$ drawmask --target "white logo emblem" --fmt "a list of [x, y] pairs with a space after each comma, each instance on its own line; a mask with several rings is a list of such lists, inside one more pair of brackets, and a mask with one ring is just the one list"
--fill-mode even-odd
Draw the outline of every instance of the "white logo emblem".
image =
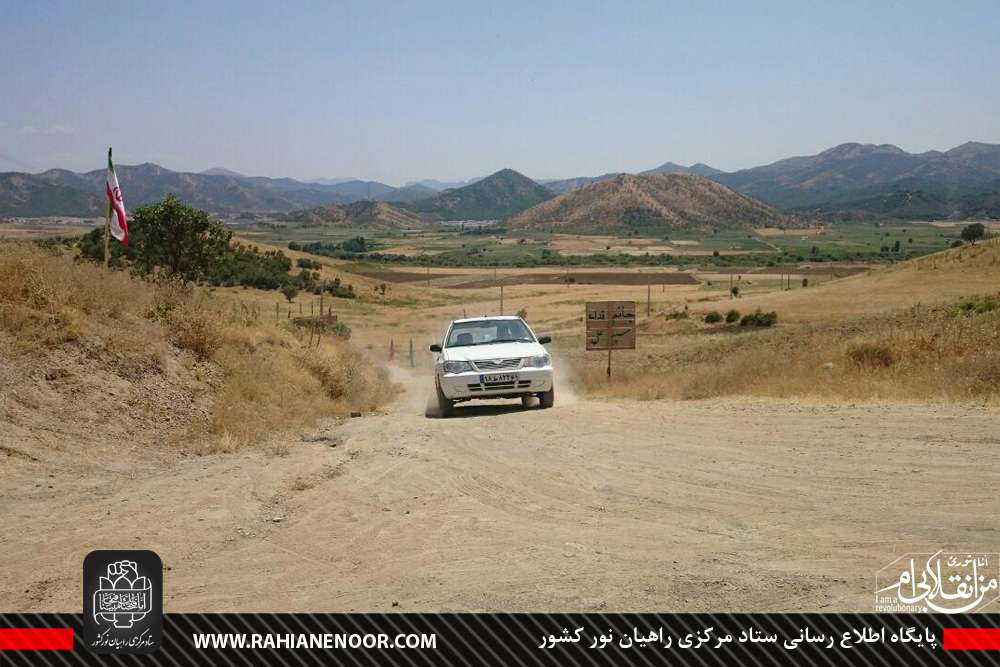
[[968, 613], [998, 600], [998, 578], [1000, 574], [1000, 553], [945, 554], [939, 551], [933, 554], [906, 554], [877, 573], [874, 611], [882, 613], [918, 613], [935, 612], [949, 614]]
[[117, 628], [131, 628], [135, 622], [141, 621], [151, 609], [152, 601], [152, 583], [144, 576], [140, 576], [136, 562], [127, 560], [112, 562], [107, 567], [107, 576], [101, 576], [98, 590], [94, 592], [93, 609], [94, 620], [98, 622], [103, 621], [111, 623]]

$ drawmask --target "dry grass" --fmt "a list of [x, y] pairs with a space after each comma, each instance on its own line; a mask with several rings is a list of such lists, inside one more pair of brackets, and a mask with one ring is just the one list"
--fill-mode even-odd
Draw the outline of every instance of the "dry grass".
[[710, 304], [692, 306], [693, 314], [702, 315], [709, 310], [732, 306], [745, 313], [760, 308], [765, 311], [777, 311], [784, 322], [823, 323], [897, 310], [918, 303], [931, 304], [952, 302], [967, 295], [993, 293], [1000, 287], [1000, 237], [976, 244], [944, 251], [886, 267], [876, 268], [869, 274], [860, 274], [807, 288], [753, 294], [731, 302], [727, 299]]
[[[396, 390], [383, 372], [378, 371], [346, 342], [327, 337], [318, 348], [306, 346], [299, 333], [284, 322], [236, 321], [224, 315], [222, 306], [201, 291], [151, 283], [117, 271], [112, 272], [24, 243], [0, 243], [0, 329], [11, 333], [19, 351], [37, 358], [42, 366], [54, 351], [101, 357], [122, 378], [169, 371], [188, 384], [192, 398], [205, 391], [204, 377], [218, 375], [222, 380], [212, 384], [208, 422], [186, 426], [189, 436], [212, 435], [197, 448], [203, 451], [230, 450], [259, 440], [271, 432], [308, 425], [319, 418], [373, 410], [392, 398]], [[171, 404], [158, 405], [159, 396], [142, 395], [143, 409], [172, 411]], [[39, 415], [39, 419], [51, 420], [53, 415]], [[177, 357], [181, 363], [166, 363]]]
[[868, 317], [835, 324], [742, 333], [734, 329], [699, 336], [692, 333], [674, 354], [635, 360], [633, 367], [618, 367], [616, 379], [609, 383], [593, 368], [581, 378], [587, 389], [598, 395], [652, 399], [667, 398], [694, 399], [738, 394], [778, 397], [809, 397], [852, 400], [924, 400], [1000, 402], [1000, 308], [984, 312], [951, 306], [916, 306], [900, 314]]
[[52, 344], [75, 340], [87, 334], [100, 334], [110, 327], [134, 325], [143, 309], [148, 307], [155, 297], [154, 291], [119, 272], [105, 272], [93, 265], [74, 264], [64, 258], [28, 244], [9, 243], [0, 245], [0, 327], [17, 334], [19, 339], [33, 345], [37, 343]]
[[218, 445], [220, 449], [234, 448], [259, 439], [261, 435], [292, 425], [305, 426], [321, 416], [342, 416], [355, 411], [371, 411], [391, 400], [397, 391], [383, 371], [375, 368], [354, 348], [342, 341], [326, 341], [318, 348], [308, 348], [290, 331], [268, 324], [247, 325], [233, 324], [222, 328], [222, 342], [214, 357], [227, 371], [225, 384], [220, 390], [212, 411], [209, 430], [219, 436]]
[[700, 323], [706, 313], [721, 304], [692, 305], [691, 320], [680, 321], [658, 318], [640, 323], [640, 352], [617, 354], [615, 379], [608, 383], [600, 367], [581, 359], [583, 388], [597, 395], [650, 399], [669, 398], [690, 399], [729, 395], [748, 395], [855, 400], [913, 400], [1000, 403], [1000, 293], [1000, 239], [969, 245], [809, 289], [771, 293], [724, 303], [745, 313], [757, 308], [777, 311], [781, 324], [774, 330], [746, 331], [734, 326], [707, 326]]

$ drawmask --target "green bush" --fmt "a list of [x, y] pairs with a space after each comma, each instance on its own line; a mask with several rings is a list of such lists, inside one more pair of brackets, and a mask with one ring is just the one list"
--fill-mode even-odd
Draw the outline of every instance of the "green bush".
[[957, 305], [957, 310], [961, 313], [968, 313], [983, 314], [1000, 308], [1000, 297], [992, 295], [975, 295], [962, 298]]
[[777, 321], [777, 315], [775, 311], [763, 312], [758, 308], [754, 313], [743, 316], [740, 321], [740, 327], [772, 327]]
[[309, 258], [299, 258], [296, 262], [297, 266], [304, 269], [315, 269], [317, 270], [322, 268], [322, 264], [317, 260], [313, 260]]
[[725, 321], [728, 325], [739, 321], [740, 317], [740, 313], [734, 309], [730, 309], [727, 313], [725, 317]]
[[717, 311], [711, 311], [704, 316], [704, 322], [708, 324], [713, 324], [723, 321], [723, 316]]
[[351, 330], [348, 325], [339, 321], [337, 321], [325, 326], [326, 330], [330, 331], [335, 335], [345, 340], [351, 339]]

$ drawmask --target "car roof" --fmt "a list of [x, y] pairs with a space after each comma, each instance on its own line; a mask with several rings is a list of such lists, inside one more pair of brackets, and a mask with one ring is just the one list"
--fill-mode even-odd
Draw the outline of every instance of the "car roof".
[[452, 320], [452, 324], [480, 321], [499, 320], [521, 320], [521, 318], [517, 316], [485, 316], [481, 317], [477, 317]]

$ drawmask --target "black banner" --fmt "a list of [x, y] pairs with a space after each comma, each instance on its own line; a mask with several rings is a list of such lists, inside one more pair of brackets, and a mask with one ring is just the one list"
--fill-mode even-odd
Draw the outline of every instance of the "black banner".
[[[98, 654], [86, 646], [82, 614], [0, 614], [0, 665], [58, 665], [97, 664], [173, 666], [203, 664], [232, 665], [399, 665], [407, 667], [453, 665], [636, 665], [650, 667], [660, 665], [812, 665], [995, 665], [1000, 657], [1000, 638], [1000, 615], [776, 614], [403, 614], [165, 614], [161, 645], [149, 654]], [[46, 641], [46, 628], [67, 636], [72, 631], [72, 648], [40, 650], [25, 647], [33, 641]]]

